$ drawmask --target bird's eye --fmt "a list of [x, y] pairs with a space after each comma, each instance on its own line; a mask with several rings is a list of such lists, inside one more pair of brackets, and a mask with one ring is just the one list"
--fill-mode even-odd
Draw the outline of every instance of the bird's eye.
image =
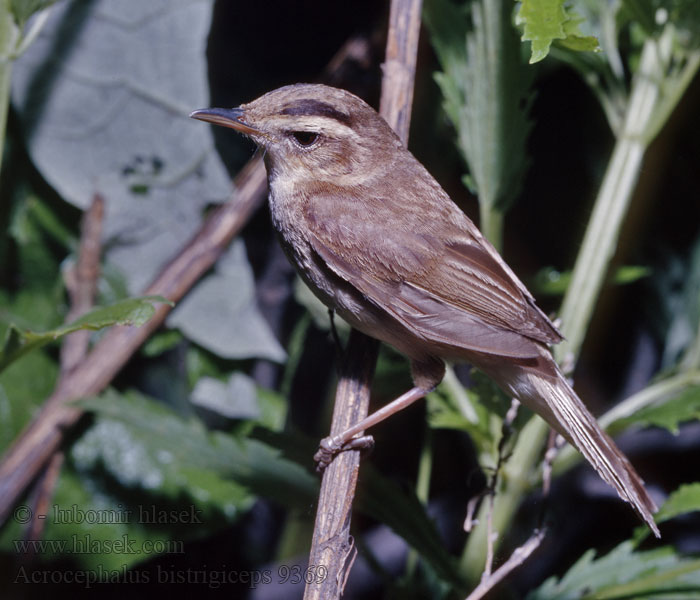
[[303, 147], [309, 147], [313, 145], [319, 138], [319, 134], [315, 132], [303, 131], [292, 131], [291, 135], [298, 144]]

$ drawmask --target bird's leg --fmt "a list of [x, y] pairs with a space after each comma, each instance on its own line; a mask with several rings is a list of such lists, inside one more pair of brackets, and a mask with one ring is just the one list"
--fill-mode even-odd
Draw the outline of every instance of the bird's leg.
[[345, 357], [345, 350], [339, 336], [335, 323], [335, 310], [332, 308], [328, 308], [328, 312], [330, 324], [330, 329], [332, 338], [336, 346], [336, 348], [341, 358]]
[[423, 397], [432, 390], [415, 387], [391, 402], [344, 431], [337, 435], [327, 437], [321, 440], [318, 450], [314, 456], [314, 460], [317, 464], [317, 470], [322, 470], [329, 465], [333, 457], [340, 451], [353, 450], [364, 450], [373, 446], [373, 437], [369, 435], [357, 435], [405, 408]]
[[372, 435], [359, 435], [365, 430], [373, 426], [406, 408], [432, 391], [442, 379], [444, 375], [444, 363], [438, 359], [431, 359], [424, 362], [411, 361], [411, 370], [415, 386], [391, 402], [360, 421], [339, 434], [325, 438], [320, 442], [318, 451], [314, 454], [314, 459], [317, 464], [317, 470], [321, 471], [330, 464], [333, 457], [339, 452], [349, 450], [362, 450], [372, 447], [374, 443]]

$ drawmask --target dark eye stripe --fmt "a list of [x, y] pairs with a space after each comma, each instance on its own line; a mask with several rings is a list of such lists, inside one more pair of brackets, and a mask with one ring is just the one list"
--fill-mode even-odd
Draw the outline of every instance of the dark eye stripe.
[[310, 99], [303, 99], [295, 102], [281, 111], [281, 115], [298, 116], [323, 116], [331, 118], [342, 123], [347, 126], [351, 126], [351, 119], [349, 115], [338, 110], [326, 103], [321, 101]]

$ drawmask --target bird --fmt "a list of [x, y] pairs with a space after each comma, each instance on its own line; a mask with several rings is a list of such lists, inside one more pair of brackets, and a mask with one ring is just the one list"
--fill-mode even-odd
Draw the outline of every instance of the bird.
[[467, 362], [484, 372], [509, 395], [529, 407], [574, 446], [659, 537], [653, 515], [658, 509], [631, 463], [599, 425], [567, 381], [552, 356], [549, 346], [564, 340], [560, 332], [536, 304], [535, 299], [486, 238], [402, 142], [385, 120], [367, 103], [348, 91], [320, 84], [299, 84], [280, 87], [236, 108], [206, 108], [193, 111], [190, 117], [231, 128], [253, 140], [262, 149], [267, 170], [271, 219], [283, 249], [304, 282], [324, 304], [358, 330], [395, 348], [410, 360], [413, 388], [345, 432], [322, 441], [319, 455], [324, 462], [336, 452], [354, 445], [364, 430], [428, 394], [441, 382], [445, 372], [445, 361]]

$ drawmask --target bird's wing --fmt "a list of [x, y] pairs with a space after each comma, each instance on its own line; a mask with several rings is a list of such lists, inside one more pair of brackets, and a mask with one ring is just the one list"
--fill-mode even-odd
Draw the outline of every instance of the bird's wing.
[[[481, 237], [478, 231], [464, 215], [455, 217], [450, 204], [448, 214], [438, 214], [440, 210], [428, 209], [426, 215], [399, 209], [385, 198], [366, 203], [338, 202], [338, 197], [326, 198], [317, 195], [307, 211], [309, 241], [314, 251], [332, 271], [357, 289], [370, 301], [394, 317], [418, 337], [446, 346], [484, 353], [527, 358], [537, 354], [532, 340], [553, 344], [562, 338], [522, 285]], [[477, 236], [472, 235], [470, 228], [476, 230]]]

